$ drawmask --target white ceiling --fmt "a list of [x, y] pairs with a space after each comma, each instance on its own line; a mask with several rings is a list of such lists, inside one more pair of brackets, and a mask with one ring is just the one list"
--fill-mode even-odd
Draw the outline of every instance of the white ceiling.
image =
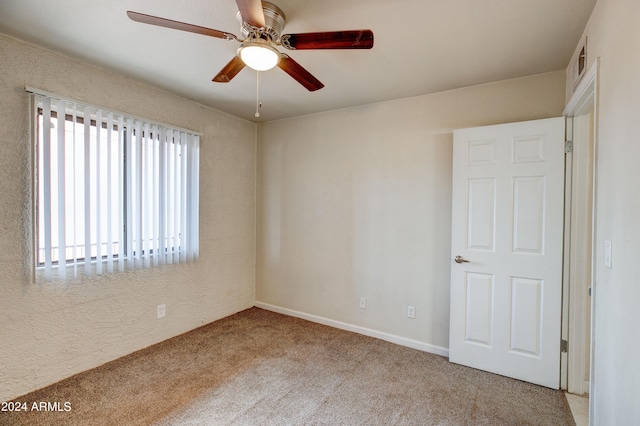
[[130, 10], [225, 31], [241, 36], [235, 0], [0, 0], [0, 31], [108, 68], [234, 115], [253, 121], [266, 121], [387, 100], [422, 95], [477, 84], [558, 70], [566, 68], [597, 0], [270, 0], [283, 10], [288, 18], [284, 33], [344, 30], [370, 28], [375, 34], [375, 44], [372, 50], [342, 50], [284, 51], [324, 83], [326, 87], [316, 92], [309, 92], [278, 68], [261, 74], [261, 118], [255, 119], [256, 72], [246, 67], [230, 83], [214, 83], [210, 80], [235, 54], [239, 43], [133, 22], [125, 14]]

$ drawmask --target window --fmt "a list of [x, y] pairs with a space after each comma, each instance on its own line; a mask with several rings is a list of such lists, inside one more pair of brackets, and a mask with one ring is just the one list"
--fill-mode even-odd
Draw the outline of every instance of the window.
[[35, 117], [35, 186], [35, 267], [44, 269], [45, 280], [52, 280], [54, 271], [62, 281], [70, 274], [77, 276], [79, 271], [87, 275], [190, 261], [198, 258], [198, 208], [199, 134], [174, 128], [103, 109], [45, 95], [34, 95]]

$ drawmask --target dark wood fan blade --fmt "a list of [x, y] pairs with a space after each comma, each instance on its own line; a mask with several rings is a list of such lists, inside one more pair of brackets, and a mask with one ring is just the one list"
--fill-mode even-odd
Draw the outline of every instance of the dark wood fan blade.
[[195, 25], [172, 20], [131, 11], [127, 11], [127, 15], [134, 21], [152, 25], [190, 32], [209, 36], [224, 39], [230, 39], [228, 40], [236, 39], [235, 35], [221, 31]]
[[245, 66], [244, 62], [237, 56], [236, 56], [214, 77], [212, 81], [216, 82], [225, 83], [230, 82]]
[[285, 48], [302, 50], [305, 49], [372, 49], [374, 42], [374, 36], [371, 30], [365, 29], [363, 30], [355, 30], [328, 32], [300, 33], [298, 34], [286, 34], [281, 37], [282, 44]]
[[279, 67], [302, 85], [310, 91], [315, 91], [324, 87], [324, 84], [322, 83], [299, 64], [287, 55], [282, 54], [281, 59], [278, 64]]
[[265, 19], [261, 0], [236, 0], [237, 5], [241, 15], [244, 21], [256, 28], [261, 28], [265, 27]]

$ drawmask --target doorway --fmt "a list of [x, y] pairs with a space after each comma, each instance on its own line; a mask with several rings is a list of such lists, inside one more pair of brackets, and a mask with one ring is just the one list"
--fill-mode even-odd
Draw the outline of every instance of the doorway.
[[563, 291], [563, 326], [562, 339], [567, 341], [567, 352], [562, 354], [561, 371], [562, 388], [571, 394], [593, 397], [593, 384], [591, 380], [595, 363], [593, 357], [594, 330], [592, 326], [595, 318], [596, 286], [594, 279], [595, 261], [595, 226], [597, 144], [597, 73], [599, 61], [597, 59], [577, 87], [564, 112], [567, 119], [567, 140], [573, 142], [566, 159], [566, 190], [565, 203], [567, 212], [565, 218], [565, 252], [564, 281], [566, 285]]
[[590, 109], [576, 116], [569, 118], [567, 124], [572, 129], [572, 152], [567, 155], [567, 168], [571, 175], [567, 185], [571, 185], [571, 190], [567, 195], [566, 203], [569, 208], [569, 226], [567, 226], [569, 250], [566, 260], [568, 273], [567, 288], [568, 305], [567, 360], [567, 391], [577, 395], [589, 394], [590, 336], [590, 320], [591, 316], [590, 295], [592, 280], [592, 264], [593, 196], [593, 103], [590, 103]]

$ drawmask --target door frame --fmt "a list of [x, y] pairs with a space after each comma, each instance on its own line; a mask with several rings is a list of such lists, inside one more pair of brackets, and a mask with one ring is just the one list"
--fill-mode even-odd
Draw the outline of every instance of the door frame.
[[[594, 349], [597, 341], [595, 336], [596, 294], [595, 272], [597, 259], [596, 252], [596, 227], [598, 140], [598, 89], [599, 57], [585, 74], [575, 90], [563, 113], [567, 120], [567, 140], [572, 140], [573, 124], [573, 118], [592, 111], [593, 117], [593, 124], [591, 146], [593, 154], [591, 174], [592, 178], [591, 205], [591, 245], [590, 249], [591, 257], [591, 305], [590, 362], [589, 392], [590, 398], [590, 418], [593, 418], [592, 412], [593, 408], [592, 403], [595, 392], [593, 377], [596, 363], [594, 357]], [[565, 254], [564, 276], [568, 277], [563, 293], [567, 300], [563, 305], [563, 339], [569, 340], [567, 356], [562, 356], [561, 369], [561, 375], [564, 389], [583, 389], [581, 383], [585, 367], [583, 355], [586, 349], [586, 342], [581, 338], [575, 338], [575, 336], [583, 336], [586, 331], [586, 323], [583, 315], [573, 315], [572, 313], [584, 313], [584, 297], [576, 297], [571, 291], [571, 284], [572, 266], [570, 260], [570, 255], [574, 241], [570, 237]], [[571, 181], [567, 180], [564, 205], [570, 206], [571, 198]], [[571, 226], [571, 214], [566, 214], [565, 237]], [[572, 161], [567, 161], [569, 168]], [[573, 336], [572, 342], [568, 336]]]

